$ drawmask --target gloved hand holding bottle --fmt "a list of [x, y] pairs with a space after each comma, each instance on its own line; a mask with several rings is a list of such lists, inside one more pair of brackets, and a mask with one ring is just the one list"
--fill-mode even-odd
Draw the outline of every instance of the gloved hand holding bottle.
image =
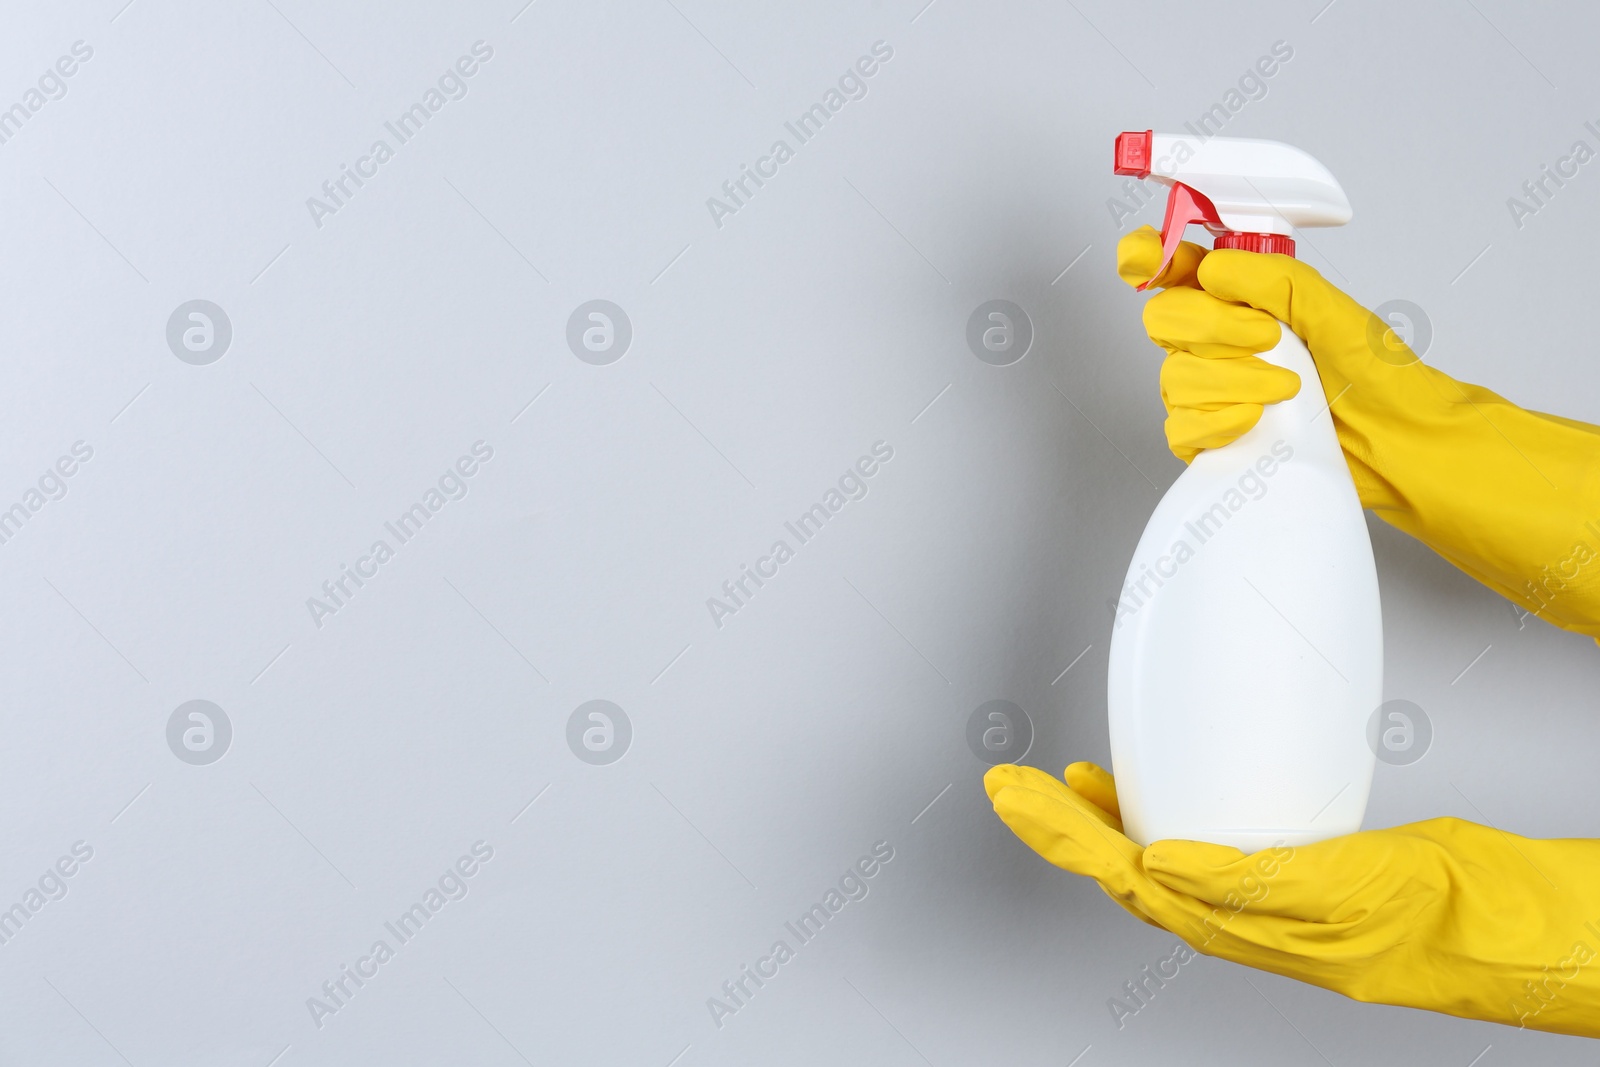
[[[1026, 843], [1055, 865], [1092, 877], [1131, 914], [1183, 937], [1194, 949], [1369, 1000], [1565, 1033], [1600, 1036], [1600, 840], [1530, 840], [1455, 819], [1439, 819], [1254, 854], [1196, 841], [1158, 841], [1143, 849], [1123, 834], [1111, 775], [1082, 762], [1066, 769], [1066, 783], [1033, 768], [991, 768], [984, 783], [998, 814]], [[1362, 504], [1500, 594], [1562, 628], [1600, 639], [1600, 427], [1522, 409], [1489, 390], [1457, 381], [1423, 363], [1379, 320], [1305, 264], [1286, 256], [1229, 250], [1209, 252], [1186, 242], [1156, 284], [1166, 288], [1145, 306], [1146, 331], [1168, 354], [1160, 376], [1169, 447], [1184, 460], [1238, 438], [1256, 424], [1264, 406], [1294, 396], [1304, 382], [1255, 356], [1274, 347], [1286, 322], [1310, 349]], [[1147, 227], [1122, 239], [1118, 273], [1133, 286], [1147, 281], [1162, 261], [1160, 237]]]
[[[1227, 444], [1255, 425], [1263, 406], [1288, 398], [1301, 388], [1297, 376], [1254, 357], [1277, 343], [1281, 318], [1306, 342], [1316, 362], [1331, 415], [1363, 506], [1388, 523], [1420, 540], [1481, 583], [1557, 626], [1600, 639], [1600, 427], [1521, 408], [1487, 389], [1464, 383], [1422, 363], [1384, 324], [1305, 263], [1288, 257], [1227, 250], [1209, 252], [1185, 241], [1163, 277], [1153, 282], [1165, 289], [1145, 304], [1144, 322], [1151, 339], [1169, 354], [1160, 372], [1169, 447], [1187, 463], [1198, 451]], [[1161, 262], [1160, 237], [1148, 226], [1128, 235], [1119, 244], [1118, 274], [1133, 286], [1147, 280]]]

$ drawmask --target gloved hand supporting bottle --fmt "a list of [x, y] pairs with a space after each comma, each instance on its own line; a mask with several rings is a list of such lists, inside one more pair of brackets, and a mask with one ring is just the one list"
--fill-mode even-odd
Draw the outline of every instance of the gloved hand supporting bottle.
[[997, 813], [1020, 838], [1052, 864], [1096, 879], [1107, 894], [1138, 918], [1179, 935], [1197, 951], [1327, 988], [1358, 1000], [1411, 1007], [1553, 1032], [1600, 1037], [1600, 858], [1600, 840], [1531, 840], [1453, 818], [1442, 818], [1246, 855], [1236, 849], [1201, 842], [1158, 841], [1143, 849], [1122, 834], [1111, 776], [1091, 763], [1068, 766], [1065, 783], [1035, 768], [1002, 765], [987, 772], [984, 785]]

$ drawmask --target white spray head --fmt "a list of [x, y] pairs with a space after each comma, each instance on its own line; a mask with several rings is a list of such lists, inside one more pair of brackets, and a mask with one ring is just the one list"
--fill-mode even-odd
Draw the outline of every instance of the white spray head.
[[1152, 179], [1171, 188], [1163, 230], [1164, 270], [1190, 222], [1203, 224], [1218, 238], [1217, 246], [1293, 254], [1292, 232], [1296, 227], [1339, 226], [1349, 221], [1353, 212], [1342, 188], [1326, 167], [1306, 152], [1284, 143], [1253, 139], [1214, 137], [1204, 139], [1148, 131], [1120, 133], [1116, 141], [1115, 172]]

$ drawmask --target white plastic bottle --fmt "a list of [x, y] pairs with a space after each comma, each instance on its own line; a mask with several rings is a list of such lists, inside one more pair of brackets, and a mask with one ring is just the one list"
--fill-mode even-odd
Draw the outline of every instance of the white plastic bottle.
[[[1138, 544], [1119, 600], [1110, 653], [1108, 705], [1113, 766], [1125, 829], [1140, 844], [1171, 838], [1210, 841], [1252, 852], [1278, 844], [1303, 844], [1360, 829], [1376, 759], [1366, 740], [1366, 727], [1383, 694], [1380, 594], [1367, 529], [1313, 360], [1302, 342], [1284, 325], [1280, 343], [1260, 358], [1295, 372], [1303, 382], [1297, 396], [1266, 408], [1257, 426], [1231, 444], [1201, 452], [1160, 501]], [[1172, 187], [1163, 237], [1168, 260], [1189, 222], [1202, 222], [1217, 235], [1217, 246], [1293, 252], [1292, 226], [1342, 224], [1351, 214], [1343, 192], [1327, 170], [1304, 152], [1274, 142], [1213, 138], [1203, 142], [1147, 132], [1118, 137], [1117, 172], [1150, 176]]]

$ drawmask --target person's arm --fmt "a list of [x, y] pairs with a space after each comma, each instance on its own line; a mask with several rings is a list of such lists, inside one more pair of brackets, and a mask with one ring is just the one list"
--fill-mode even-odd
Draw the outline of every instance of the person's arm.
[[[1223, 445], [1255, 425], [1262, 406], [1295, 394], [1298, 378], [1253, 356], [1277, 343], [1279, 319], [1305, 341], [1318, 367], [1331, 415], [1362, 502], [1385, 521], [1415, 537], [1483, 584], [1557, 626], [1600, 639], [1600, 427], [1524, 409], [1486, 388], [1463, 383], [1421, 362], [1384, 323], [1306, 265], [1289, 257], [1228, 250], [1209, 252], [1189, 245], [1161, 281], [1167, 288], [1147, 302], [1144, 321], [1151, 338], [1169, 354], [1161, 376], [1170, 445], [1186, 461], [1203, 448]], [[1148, 227], [1122, 238], [1118, 271], [1132, 285], [1144, 280], [1160, 263], [1159, 236]]]

